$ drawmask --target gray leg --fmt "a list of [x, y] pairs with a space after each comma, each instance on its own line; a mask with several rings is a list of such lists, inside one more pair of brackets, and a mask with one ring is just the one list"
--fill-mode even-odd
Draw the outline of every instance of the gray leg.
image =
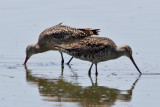
[[98, 75], [97, 64], [95, 64], [96, 73], [96, 77]]
[[71, 59], [67, 62], [68, 66], [73, 58], [72, 56]]
[[93, 64], [94, 63], [92, 63], [88, 72], [88, 75], [91, 76], [91, 71]]
[[64, 64], [64, 60], [62, 52], [60, 52], [62, 60], [61, 61], [62, 64]]

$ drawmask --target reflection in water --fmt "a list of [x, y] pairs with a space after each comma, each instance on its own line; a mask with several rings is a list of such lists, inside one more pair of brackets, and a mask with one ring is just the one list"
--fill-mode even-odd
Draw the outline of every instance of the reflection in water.
[[[84, 87], [75, 85], [69, 82], [64, 81], [63, 78], [55, 79], [49, 79], [37, 77], [33, 75], [32, 74], [30, 69], [29, 71], [26, 67], [26, 76], [27, 82], [37, 83], [39, 91], [42, 96], [45, 96], [45, 100], [49, 101], [62, 102], [78, 102], [82, 105], [84, 106], [101, 105], [112, 106], [118, 100], [124, 101], [127, 102], [131, 100], [132, 96], [132, 92], [136, 83], [137, 83], [140, 77], [140, 74], [139, 76], [132, 85], [132, 87], [128, 90], [120, 90], [115, 88], [111, 88], [97, 85], [97, 79], [96, 77], [96, 81], [94, 84], [91, 77], [89, 77], [91, 81], [92, 85], [93, 86]], [[62, 70], [62, 74], [63, 76], [63, 72]]]

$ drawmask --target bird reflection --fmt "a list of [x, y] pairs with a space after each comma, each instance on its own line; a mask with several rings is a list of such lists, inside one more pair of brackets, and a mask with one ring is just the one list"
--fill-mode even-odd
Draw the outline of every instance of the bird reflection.
[[[128, 90], [120, 90], [115, 88], [111, 88], [104, 86], [98, 86], [97, 82], [97, 78], [96, 76], [95, 83], [93, 82], [92, 77], [89, 77], [92, 84], [91, 86], [85, 87], [76, 85], [70, 82], [65, 81], [63, 78], [53, 79], [48, 79], [40, 77], [36, 77], [36, 76], [32, 74], [32, 71], [27, 69], [27, 66], [26, 68], [26, 76], [27, 82], [29, 82], [34, 83], [38, 85], [39, 92], [41, 96], [44, 96], [44, 100], [48, 101], [61, 102], [78, 102], [83, 106], [88, 106], [101, 105], [109, 107], [115, 104], [116, 101], [119, 100], [126, 102], [130, 101], [132, 98], [132, 92], [141, 75], [138, 76], [138, 77], [132, 85], [130, 89]], [[63, 76], [63, 72], [62, 70], [62, 75], [60, 76]]]

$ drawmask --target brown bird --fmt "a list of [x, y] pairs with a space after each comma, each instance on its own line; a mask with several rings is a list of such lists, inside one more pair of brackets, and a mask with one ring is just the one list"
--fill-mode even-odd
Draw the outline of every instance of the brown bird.
[[[62, 23], [61, 23], [57, 25], [56, 25], [45, 30], [41, 33], [39, 37], [38, 42], [37, 44], [32, 44], [28, 46], [27, 45], [26, 52], [26, 58], [24, 64], [25, 66], [28, 60], [32, 55], [44, 52], [51, 50], [58, 50], [55, 47], [55, 45], [68, 44], [76, 42], [83, 39], [83, 38], [94, 35], [98, 35], [98, 33], [100, 29], [83, 28], [79, 29], [77, 28], [73, 28], [69, 26], [62, 25]], [[62, 64], [64, 63], [63, 54], [60, 52], [62, 59]], [[73, 57], [69, 60], [68, 64], [69, 64]]]
[[89, 76], [91, 75], [91, 69], [93, 65], [94, 64], [95, 64], [96, 70], [96, 75], [98, 75], [97, 66], [98, 63], [101, 62], [110, 60], [118, 58], [122, 56], [126, 56], [131, 59], [131, 60], [139, 72], [141, 74], [142, 74], [134, 61], [132, 55], [132, 51], [131, 47], [127, 45], [117, 46], [116, 45], [111, 39], [102, 37], [88, 37], [76, 43], [66, 45], [56, 46], [56, 48], [60, 49], [62, 53], [63, 52], [66, 53], [76, 58], [84, 60], [89, 61], [92, 63], [88, 72]]

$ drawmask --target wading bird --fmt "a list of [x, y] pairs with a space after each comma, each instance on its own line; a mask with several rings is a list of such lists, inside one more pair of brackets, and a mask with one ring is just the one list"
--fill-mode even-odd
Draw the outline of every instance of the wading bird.
[[[26, 51], [26, 58], [24, 62], [24, 64], [25, 66], [28, 60], [32, 55], [44, 52], [51, 50], [58, 50], [55, 47], [55, 45], [70, 44], [78, 41], [83, 39], [84, 38], [89, 36], [98, 35], [98, 33], [100, 29], [83, 28], [79, 29], [77, 28], [73, 28], [69, 26], [62, 25], [62, 23], [61, 23], [57, 25], [56, 25], [45, 30], [41, 33], [39, 37], [38, 42], [37, 44], [32, 44], [27, 46]], [[63, 54], [60, 52], [62, 60], [62, 64], [64, 63]], [[69, 64], [73, 57], [69, 60], [68, 64]]]
[[116, 45], [111, 39], [102, 37], [88, 37], [76, 43], [66, 45], [56, 46], [57, 49], [60, 49], [60, 51], [68, 54], [76, 58], [83, 60], [90, 61], [92, 63], [90, 67], [88, 73], [90, 77], [91, 73], [91, 69], [93, 65], [94, 64], [95, 64], [96, 70], [96, 75], [98, 75], [97, 66], [98, 63], [101, 62], [110, 60], [118, 58], [122, 56], [127, 56], [133, 63], [137, 69], [140, 74], [142, 74], [134, 61], [133, 57], [132, 56], [132, 50], [130, 46], [126, 45], [116, 46]]

